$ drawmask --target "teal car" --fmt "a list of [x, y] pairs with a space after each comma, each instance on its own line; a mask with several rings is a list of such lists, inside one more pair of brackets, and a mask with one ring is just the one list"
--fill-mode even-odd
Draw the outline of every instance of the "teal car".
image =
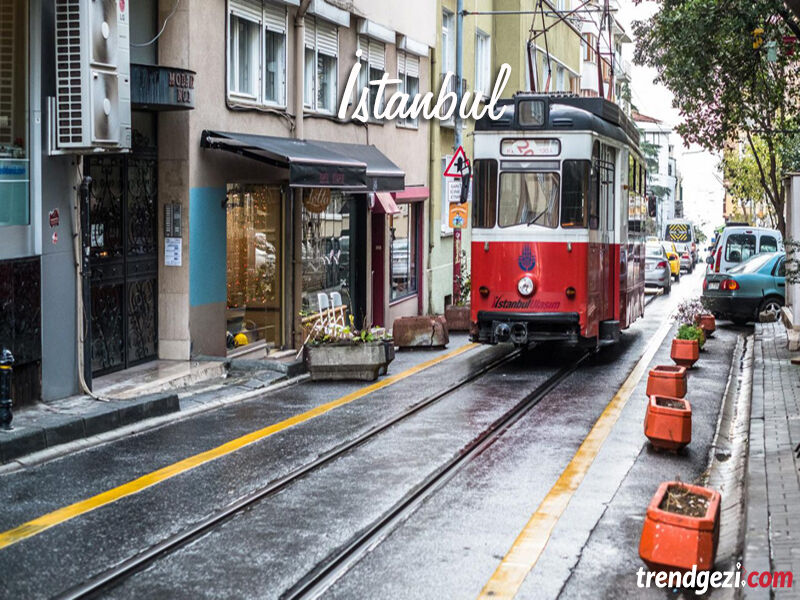
[[703, 292], [702, 296], [704, 303], [717, 318], [728, 319], [740, 325], [756, 319], [761, 312], [773, 313], [777, 318], [785, 301], [785, 252], [769, 252], [756, 255], [725, 273], [707, 273], [703, 283]]

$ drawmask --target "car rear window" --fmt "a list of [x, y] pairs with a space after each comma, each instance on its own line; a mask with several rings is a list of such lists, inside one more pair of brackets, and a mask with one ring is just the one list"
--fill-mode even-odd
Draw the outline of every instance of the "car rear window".
[[754, 234], [743, 234], [732, 234], [728, 236], [725, 247], [725, 260], [728, 262], [739, 263], [747, 260], [752, 256], [756, 254], [756, 238]]
[[730, 273], [753, 273], [759, 270], [768, 262], [774, 258], [774, 254], [758, 254], [741, 264], [729, 270]]
[[778, 245], [777, 240], [774, 236], [770, 235], [762, 235], [760, 238], [760, 245], [759, 252], [774, 252], [778, 251]]
[[646, 256], [651, 257], [659, 257], [659, 258], [663, 257], [663, 249], [659, 246], [647, 245], [646, 250]]

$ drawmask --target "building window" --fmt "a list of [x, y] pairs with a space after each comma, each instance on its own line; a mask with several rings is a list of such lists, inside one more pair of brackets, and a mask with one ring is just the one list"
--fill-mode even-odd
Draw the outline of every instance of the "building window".
[[228, 97], [236, 100], [256, 104], [286, 106], [286, 56], [287, 46], [286, 23], [286, 7], [266, 1], [252, 0], [229, 0], [228, 33]]
[[[408, 95], [412, 98], [419, 93], [419, 68], [420, 62], [417, 56], [410, 55], [402, 51], [398, 51], [398, 78], [401, 82], [399, 85], [399, 91]], [[418, 127], [418, 118], [411, 118], [403, 119], [398, 117], [397, 124], [401, 126], [414, 127]]]
[[[375, 120], [374, 113], [374, 108], [378, 93], [378, 86], [369, 86], [369, 81], [373, 81], [380, 80], [386, 72], [386, 63], [385, 58], [386, 52], [386, 48], [384, 43], [365, 36], [359, 36], [358, 41], [358, 48], [362, 53], [360, 58], [361, 68], [359, 75], [359, 89], [369, 88], [369, 112], [371, 120]], [[386, 97], [384, 96], [379, 104], [378, 109], [382, 110], [385, 105]]]
[[0, 226], [28, 225], [30, 221], [29, 194], [28, 114], [28, 2], [0, 2]]
[[455, 31], [454, 16], [451, 12], [444, 10], [442, 14], [442, 50], [441, 73], [454, 72], [456, 35]]
[[338, 88], [338, 26], [323, 20], [307, 17], [306, 21], [305, 38], [305, 62], [304, 105], [309, 109], [327, 113], [334, 113]]
[[417, 283], [417, 247], [420, 209], [415, 203], [409, 204], [398, 204], [400, 210], [399, 214], [392, 215], [390, 223], [391, 249], [391, 300], [397, 300], [415, 294], [418, 288]]
[[594, 35], [590, 33], [585, 33], [584, 38], [582, 43], [583, 49], [583, 57], [586, 62], [595, 63]]
[[226, 206], [227, 216], [227, 279], [226, 344], [229, 350], [262, 341], [271, 346], [281, 346], [281, 192], [280, 188], [257, 185], [228, 185]]
[[475, 90], [487, 96], [490, 94], [491, 66], [491, 39], [489, 35], [478, 30], [476, 33], [475, 60]]

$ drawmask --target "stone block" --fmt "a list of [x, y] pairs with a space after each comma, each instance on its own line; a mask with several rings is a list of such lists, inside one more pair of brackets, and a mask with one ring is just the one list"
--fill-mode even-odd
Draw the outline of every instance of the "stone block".
[[462, 306], [448, 305], [445, 310], [445, 317], [449, 331], [470, 331], [470, 305]]
[[395, 344], [401, 348], [428, 347], [445, 347], [449, 342], [448, 325], [443, 316], [411, 316], [396, 319], [393, 324], [392, 333]]

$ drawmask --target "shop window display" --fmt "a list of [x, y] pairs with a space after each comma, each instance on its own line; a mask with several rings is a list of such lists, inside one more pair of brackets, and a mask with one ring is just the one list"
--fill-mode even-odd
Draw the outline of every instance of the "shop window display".
[[400, 213], [391, 216], [390, 232], [391, 236], [391, 300], [398, 300], [417, 293], [417, 241], [419, 210], [415, 204], [399, 204]]
[[29, 194], [28, 111], [28, 1], [2, 0], [0, 4], [0, 226], [28, 225], [30, 221]]
[[303, 196], [303, 208], [302, 271], [303, 279], [302, 312], [307, 315], [319, 312], [320, 293], [329, 297], [332, 292], [340, 292], [343, 303], [348, 310], [352, 308], [351, 290], [353, 289], [353, 273], [351, 257], [351, 213], [355, 204], [353, 196], [324, 188], [304, 189]]
[[264, 340], [269, 347], [279, 347], [281, 341], [281, 188], [252, 185], [232, 185], [228, 187], [227, 202], [227, 343], [229, 350]]

